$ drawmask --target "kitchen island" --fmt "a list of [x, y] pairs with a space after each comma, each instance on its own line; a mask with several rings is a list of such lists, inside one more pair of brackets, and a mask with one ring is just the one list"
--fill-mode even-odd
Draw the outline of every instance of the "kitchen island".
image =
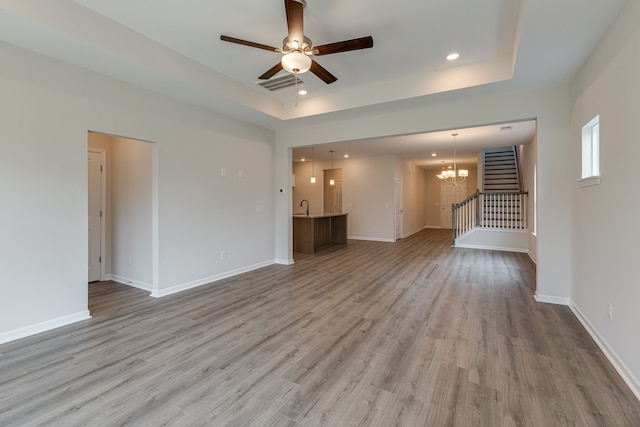
[[328, 214], [310, 215], [303, 214], [293, 216], [293, 251], [311, 254], [331, 246], [347, 243], [347, 213], [326, 213]]

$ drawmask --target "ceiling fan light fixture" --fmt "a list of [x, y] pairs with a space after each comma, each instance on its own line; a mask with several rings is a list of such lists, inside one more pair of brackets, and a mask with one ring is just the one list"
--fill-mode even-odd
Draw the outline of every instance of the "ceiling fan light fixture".
[[298, 51], [294, 51], [286, 54], [282, 56], [281, 63], [283, 68], [287, 71], [291, 73], [298, 74], [307, 72], [311, 68], [312, 60], [311, 58], [302, 52]]

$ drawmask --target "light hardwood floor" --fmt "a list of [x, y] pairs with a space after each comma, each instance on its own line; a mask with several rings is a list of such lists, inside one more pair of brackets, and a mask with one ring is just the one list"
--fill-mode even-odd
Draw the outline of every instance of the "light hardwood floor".
[[536, 303], [532, 296], [536, 268], [525, 254], [449, 248], [449, 231], [427, 230], [394, 244], [358, 241], [311, 256], [298, 256], [294, 266], [276, 265], [161, 299], [153, 299], [145, 292], [110, 282], [91, 284], [89, 300], [93, 319], [0, 346], [0, 426], [157, 426], [161, 425], [350, 426], [640, 426], [640, 402], [635, 398], [567, 307]]

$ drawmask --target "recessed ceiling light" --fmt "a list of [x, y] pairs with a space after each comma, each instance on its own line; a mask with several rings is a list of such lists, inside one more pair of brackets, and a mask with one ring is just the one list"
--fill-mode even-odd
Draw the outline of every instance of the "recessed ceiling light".
[[349, 158], [349, 156], [350, 155], [346, 154], [345, 153], [344, 158]]
[[437, 153], [432, 153], [431, 155], [432, 157], [436, 157], [437, 155]]
[[302, 89], [303, 90], [299, 90], [298, 93], [300, 95], [306, 95], [308, 92], [306, 90]]
[[458, 59], [460, 56], [460, 54], [456, 52], [453, 52], [446, 56], [446, 59], [450, 61], [452, 61]]
[[302, 157], [301, 162], [305, 162], [306, 160], [307, 159], [303, 158]]

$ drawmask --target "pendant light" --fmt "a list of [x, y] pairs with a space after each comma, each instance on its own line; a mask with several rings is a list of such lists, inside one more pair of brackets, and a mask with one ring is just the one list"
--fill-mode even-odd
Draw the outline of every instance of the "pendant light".
[[[330, 150], [331, 156], [331, 170], [333, 174], [333, 156], [334, 150]], [[330, 186], [334, 186], [335, 184], [335, 180], [332, 178], [331, 177], [329, 184]]]
[[312, 145], [312, 172], [310, 180], [311, 184], [316, 183], [316, 178], [314, 172], [314, 148]]
[[468, 176], [468, 170], [464, 169], [457, 170], [456, 157], [456, 138], [458, 135], [458, 133], [452, 133], [453, 141], [453, 170], [442, 170], [439, 174], [435, 175], [440, 179], [447, 183], [451, 183], [454, 185], [464, 182]]

